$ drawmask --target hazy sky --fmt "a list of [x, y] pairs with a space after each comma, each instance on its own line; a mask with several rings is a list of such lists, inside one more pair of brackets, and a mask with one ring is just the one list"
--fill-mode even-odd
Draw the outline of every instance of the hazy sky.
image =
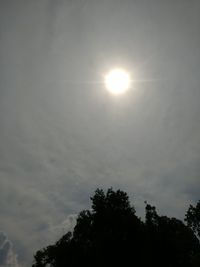
[[[75, 216], [81, 210], [90, 206], [89, 198], [97, 187], [107, 188], [111, 186], [127, 191], [140, 216], [144, 213], [144, 200], [155, 205], [161, 213], [182, 218], [189, 204], [194, 203], [200, 198], [200, 68], [200, 0], [22, 0], [0, 0], [0, 237], [0, 267], [21, 265], [28, 266], [31, 262], [33, 253], [38, 249], [52, 242], [73, 226]], [[104, 89], [103, 78], [107, 71], [116, 66], [124, 67], [131, 72], [133, 78], [141, 81], [133, 83], [133, 89], [121, 97], [112, 96]]]

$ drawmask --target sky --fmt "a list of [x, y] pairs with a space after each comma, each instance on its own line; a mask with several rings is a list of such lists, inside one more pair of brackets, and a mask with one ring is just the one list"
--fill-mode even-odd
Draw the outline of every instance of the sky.
[[[83, 209], [90, 208], [90, 198], [97, 187], [105, 189], [111, 187], [124, 190], [129, 194], [131, 202], [135, 207], [140, 217], [144, 215], [144, 200], [157, 207], [159, 213], [183, 219], [188, 206], [200, 200], [200, 74], [200, 33], [200, 2], [196, 0], [66, 0], [0, 0], [0, 267], [30, 266], [33, 260], [33, 254], [39, 249], [52, 243], [68, 230], [72, 230], [78, 213]], [[130, 72], [133, 82], [130, 90], [122, 96], [115, 96], [106, 91], [103, 80], [106, 73], [114, 67], [124, 68]]]

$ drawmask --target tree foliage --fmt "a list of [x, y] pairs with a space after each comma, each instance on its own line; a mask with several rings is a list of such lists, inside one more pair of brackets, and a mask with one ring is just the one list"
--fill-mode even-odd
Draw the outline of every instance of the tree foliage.
[[[193, 209], [190, 207], [186, 215], [188, 226], [181, 221], [175, 218], [169, 218], [166, 216], [161, 216], [157, 213], [156, 208], [146, 203], [146, 213], [144, 222], [136, 215], [134, 207], [130, 204], [128, 196], [124, 191], [110, 189], [105, 193], [102, 189], [97, 189], [93, 197], [91, 197], [92, 205], [92, 210], [83, 210], [79, 215], [73, 233], [69, 232], [62, 237], [59, 241], [54, 244], [36, 252], [34, 259], [33, 267], [70, 267], [85, 266], [89, 267], [93, 266], [98, 267], [126, 266], [183, 267], [194, 267], [199, 266], [199, 258], [200, 246], [199, 241], [195, 234], [198, 229], [196, 221], [200, 220], [198, 216], [199, 206]], [[196, 214], [195, 221], [192, 217]]]
[[190, 206], [186, 214], [185, 220], [187, 223], [187, 224], [199, 237], [200, 239], [200, 201], [197, 201], [199, 202], [195, 205], [197, 206], [190, 205]]

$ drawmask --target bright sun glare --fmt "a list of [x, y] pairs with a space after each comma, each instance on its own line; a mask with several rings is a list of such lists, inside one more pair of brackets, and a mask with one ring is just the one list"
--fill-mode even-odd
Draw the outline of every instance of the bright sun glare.
[[105, 85], [108, 91], [113, 94], [122, 94], [126, 92], [130, 87], [131, 82], [130, 77], [128, 72], [122, 69], [112, 69], [105, 77]]

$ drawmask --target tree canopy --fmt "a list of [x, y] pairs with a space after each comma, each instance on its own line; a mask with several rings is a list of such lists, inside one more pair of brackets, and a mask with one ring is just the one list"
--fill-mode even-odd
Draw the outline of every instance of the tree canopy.
[[190, 206], [186, 214], [185, 220], [187, 223], [187, 224], [199, 237], [200, 239], [200, 201], [197, 201], [199, 202], [195, 205], [197, 206], [190, 205]]
[[127, 193], [120, 190], [114, 191], [111, 187], [106, 193], [101, 189], [97, 189], [93, 197], [91, 197], [92, 205], [92, 209], [80, 211], [73, 233], [69, 232], [67, 233], [53, 245], [48, 246], [36, 252], [34, 259], [33, 267], [44, 267], [48, 266], [55, 267], [72, 267], [83, 266], [92, 267], [123, 266], [186, 267], [195, 267], [200, 266], [199, 256], [200, 254], [200, 245], [198, 237], [200, 221], [199, 219], [200, 201], [196, 207], [191, 206], [186, 214], [186, 219], [187, 225], [175, 218], [169, 218], [166, 216], [161, 216], [157, 213], [156, 208], [147, 203], [146, 206], [145, 220], [143, 222], [136, 214], [135, 208], [130, 203]]

